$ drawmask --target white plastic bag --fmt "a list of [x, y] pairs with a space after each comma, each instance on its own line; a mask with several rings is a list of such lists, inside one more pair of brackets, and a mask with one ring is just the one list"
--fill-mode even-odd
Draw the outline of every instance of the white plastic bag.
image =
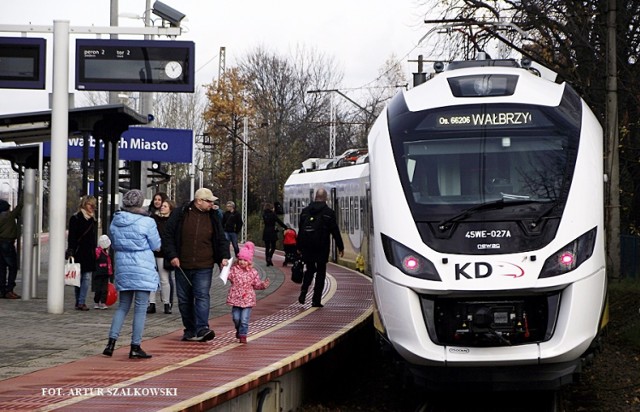
[[81, 281], [81, 267], [80, 263], [75, 263], [74, 259], [72, 256], [66, 263], [64, 268], [65, 278], [65, 285], [80, 287]]

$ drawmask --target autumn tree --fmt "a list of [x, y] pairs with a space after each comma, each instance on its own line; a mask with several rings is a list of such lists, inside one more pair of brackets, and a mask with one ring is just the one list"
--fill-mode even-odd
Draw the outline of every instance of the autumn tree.
[[205, 135], [209, 138], [204, 143], [209, 152], [211, 185], [219, 197], [229, 200], [238, 201], [238, 197], [241, 192], [242, 176], [242, 149], [245, 142], [243, 136], [243, 127], [244, 119], [252, 116], [253, 108], [247, 103], [247, 84], [240, 71], [236, 68], [230, 68], [220, 78], [207, 87], [206, 94], [208, 103], [203, 115], [205, 123]]

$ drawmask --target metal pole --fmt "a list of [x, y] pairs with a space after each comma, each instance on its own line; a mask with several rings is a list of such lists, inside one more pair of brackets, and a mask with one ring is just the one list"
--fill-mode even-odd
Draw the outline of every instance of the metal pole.
[[50, 197], [49, 214], [50, 236], [49, 246], [50, 250], [49, 261], [47, 309], [49, 313], [60, 314], [64, 313], [64, 269], [66, 212], [67, 176], [67, 160], [68, 115], [69, 103], [68, 97], [69, 61], [69, 21], [54, 21], [53, 46], [53, 72], [51, 143]]
[[336, 155], [336, 112], [334, 99], [333, 94], [330, 94], [330, 141], [329, 154], [329, 158], [333, 159]]
[[189, 165], [190, 187], [190, 194], [189, 199], [193, 199], [194, 198], [195, 188], [195, 172], [196, 170], [194, 162], [196, 159], [196, 140], [194, 135], [192, 132], [192, 159], [190, 164]]
[[29, 300], [36, 297], [35, 290], [36, 292], [37, 279], [33, 267], [34, 231], [34, 225], [36, 190], [36, 173], [35, 169], [25, 167], [24, 176], [24, 183], [22, 199], [23, 203], [22, 218], [23, 223], [22, 242], [23, 246], [22, 251], [22, 277], [23, 281], [22, 288], [22, 300]]
[[607, 29], [607, 70], [606, 133], [605, 170], [609, 178], [605, 201], [609, 203], [606, 206], [605, 225], [607, 232], [607, 260], [610, 276], [621, 277], [620, 248], [620, 215], [619, 192], [618, 114], [617, 95], [617, 67], [616, 34], [616, 0], [609, 0], [608, 4]]
[[248, 186], [248, 154], [249, 150], [248, 119], [247, 117], [244, 118], [243, 137], [244, 142], [243, 147], [243, 164], [242, 199], [242, 209], [241, 213], [242, 219], [244, 223], [241, 230], [241, 241], [245, 242], [247, 238], [247, 208]]

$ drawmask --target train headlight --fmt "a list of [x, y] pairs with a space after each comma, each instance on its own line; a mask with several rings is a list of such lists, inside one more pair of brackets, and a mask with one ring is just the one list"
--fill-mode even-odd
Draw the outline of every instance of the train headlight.
[[398, 242], [381, 233], [381, 238], [385, 255], [389, 263], [397, 268], [407, 275], [418, 278], [436, 281], [442, 281], [433, 263], [421, 255]]
[[592, 256], [595, 244], [597, 229], [593, 228], [553, 254], [546, 260], [541, 272], [539, 278], [546, 278], [561, 275], [575, 269]]
[[456, 97], [474, 97], [497, 96], [509, 96], [514, 94], [516, 85], [519, 77], [514, 75], [490, 74], [492, 75], [478, 75], [454, 77], [447, 79], [452, 93]]

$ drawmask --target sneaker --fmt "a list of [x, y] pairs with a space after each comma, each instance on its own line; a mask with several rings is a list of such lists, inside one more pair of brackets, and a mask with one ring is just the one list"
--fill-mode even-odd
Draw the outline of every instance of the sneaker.
[[187, 340], [194, 341], [201, 341], [203, 342], [212, 340], [215, 336], [215, 334], [212, 330], [205, 328], [198, 332], [197, 336], [194, 337]]
[[100, 303], [99, 305], [101, 310], [105, 310], [109, 308], [108, 307], [105, 303]]
[[239, 336], [239, 343], [241, 343], [246, 344], [247, 342], [247, 337], [245, 336]]
[[101, 307], [99, 303], [95, 303], [94, 305], [94, 309], [101, 309]]
[[12, 291], [5, 293], [4, 298], [9, 299], [20, 299], [21, 297], [21, 296]]

